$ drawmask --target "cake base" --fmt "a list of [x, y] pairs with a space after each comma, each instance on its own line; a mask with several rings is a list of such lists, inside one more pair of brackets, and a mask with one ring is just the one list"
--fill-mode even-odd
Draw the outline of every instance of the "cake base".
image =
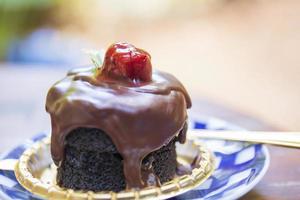
[[[33, 145], [25, 150], [13, 166], [15, 176], [20, 185], [28, 191], [28, 194], [31, 193], [43, 199], [65, 199], [100, 200], [120, 200], [137, 199], [141, 200], [146, 199], [168, 199], [197, 188], [201, 184], [211, 175], [214, 169], [214, 156], [200, 140], [188, 139], [185, 144], [176, 144], [177, 162], [181, 165], [190, 165], [192, 164], [197, 167], [193, 169], [191, 174], [179, 175], [169, 182], [163, 184], [159, 187], [149, 187], [138, 190], [131, 189], [119, 192], [103, 191], [105, 192], [89, 192], [62, 188], [57, 185], [55, 180], [57, 173], [57, 168], [52, 161], [50, 151], [50, 138], [48, 137], [34, 143]], [[195, 156], [201, 157], [201, 160], [195, 160]]]
[[[93, 128], [78, 128], [69, 133], [66, 139], [65, 154], [65, 158], [57, 170], [57, 184], [62, 187], [76, 190], [107, 191], [113, 191], [117, 192], [126, 189], [125, 178], [123, 172], [122, 156], [118, 152], [111, 140], [103, 131]], [[152, 160], [153, 170], [154, 174], [158, 177], [161, 183], [169, 181], [173, 179], [175, 175], [177, 166], [175, 145], [176, 139], [175, 137], [172, 141], [158, 150], [151, 153], [145, 157], [142, 163], [142, 169], [147, 168]]]

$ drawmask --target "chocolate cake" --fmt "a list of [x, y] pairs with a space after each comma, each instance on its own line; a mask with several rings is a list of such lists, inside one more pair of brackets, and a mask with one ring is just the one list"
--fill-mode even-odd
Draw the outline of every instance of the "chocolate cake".
[[141, 188], [149, 186], [158, 186], [163, 183], [172, 180], [176, 174], [176, 166], [177, 168], [175, 145], [177, 141], [184, 144], [187, 127], [187, 114], [186, 109], [191, 107], [191, 101], [183, 85], [173, 76], [167, 73], [152, 69], [150, 55], [145, 51], [127, 43], [117, 43], [110, 46], [105, 55], [103, 64], [99, 66], [94, 66], [71, 70], [66, 77], [52, 86], [47, 94], [46, 109], [51, 117], [52, 132], [51, 139], [51, 154], [54, 162], [57, 166], [57, 183], [62, 187], [74, 189], [98, 191], [119, 191], [132, 188]]

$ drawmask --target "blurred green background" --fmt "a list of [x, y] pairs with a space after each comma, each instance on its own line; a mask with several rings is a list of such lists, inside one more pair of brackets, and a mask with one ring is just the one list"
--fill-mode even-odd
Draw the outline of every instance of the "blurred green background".
[[51, 24], [51, 16], [55, 7], [57, 6], [59, 1], [51, 0], [0, 0], [0, 59], [3, 60], [6, 58], [8, 49], [10, 44], [24, 37], [32, 31], [37, 28], [46, 24]]
[[[150, 0], [146, 1], [136, 0], [123, 1], [119, 0], [75, 0], [69, 1], [47, 0], [0, 0], [0, 68], [4, 69], [0, 73], [4, 74], [5, 68], [11, 68], [11, 63], [15, 68], [24, 69], [24, 73], [30, 74], [27, 68], [39, 65], [35, 69], [47, 67], [48, 71], [60, 69], [65, 72], [69, 68], [90, 63], [89, 59], [82, 53], [82, 49], [87, 48], [99, 49], [104, 48], [116, 41], [126, 41], [145, 49], [152, 55], [152, 62], [154, 67], [167, 71], [175, 75], [183, 82], [194, 98], [203, 97], [264, 120], [283, 129], [294, 130], [300, 130], [300, 92], [299, 88], [300, 82], [300, 0], [192, 0], [188, 1], [174, 0]], [[0, 105], [5, 96], [18, 93], [9, 91], [19, 86], [12, 84], [11, 88], [4, 87], [4, 81], [7, 76], [3, 75], [1, 91], [5, 91], [0, 100]], [[45, 76], [42, 80], [51, 79]]]

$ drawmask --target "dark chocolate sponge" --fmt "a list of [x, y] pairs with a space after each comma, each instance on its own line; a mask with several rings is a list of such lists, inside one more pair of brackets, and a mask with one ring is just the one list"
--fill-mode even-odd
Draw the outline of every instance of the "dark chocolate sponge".
[[[78, 128], [69, 133], [66, 139], [65, 154], [65, 158], [57, 170], [57, 183], [62, 187], [78, 190], [107, 191], [113, 191], [117, 192], [126, 189], [125, 178], [123, 172], [122, 156], [118, 152], [111, 140], [103, 131], [93, 128]], [[148, 167], [152, 161], [153, 171], [160, 181], [162, 183], [172, 180], [176, 172], [177, 163], [176, 158], [175, 143], [178, 138], [174, 138], [170, 143], [149, 154], [142, 162], [142, 169]]]

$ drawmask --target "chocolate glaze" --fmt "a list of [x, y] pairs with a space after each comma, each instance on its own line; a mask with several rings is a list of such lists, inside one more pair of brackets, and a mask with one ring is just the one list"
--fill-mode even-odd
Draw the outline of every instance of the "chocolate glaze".
[[[175, 136], [179, 134], [184, 127], [187, 117], [186, 108], [191, 108], [191, 101], [187, 92], [181, 83], [173, 75], [159, 71], [153, 71], [152, 77], [152, 81], [146, 84], [130, 85], [124, 83], [101, 79], [96, 78], [97, 70], [95, 67], [86, 67], [70, 71], [66, 77], [52, 86], [48, 93], [46, 103], [46, 110], [51, 116], [52, 133], [51, 140], [51, 153], [55, 164], [59, 166], [64, 157], [64, 151], [65, 139], [67, 135], [71, 130], [81, 127], [97, 128], [103, 130], [109, 136], [124, 159], [124, 173], [126, 180], [127, 188], [139, 188], [147, 186], [154, 179], [151, 166], [148, 171], [141, 173], [141, 162], [145, 156], [154, 151], [169, 143]], [[185, 139], [185, 134], [180, 134], [179, 141], [184, 143]], [[159, 185], [159, 180], [155, 182]]]

